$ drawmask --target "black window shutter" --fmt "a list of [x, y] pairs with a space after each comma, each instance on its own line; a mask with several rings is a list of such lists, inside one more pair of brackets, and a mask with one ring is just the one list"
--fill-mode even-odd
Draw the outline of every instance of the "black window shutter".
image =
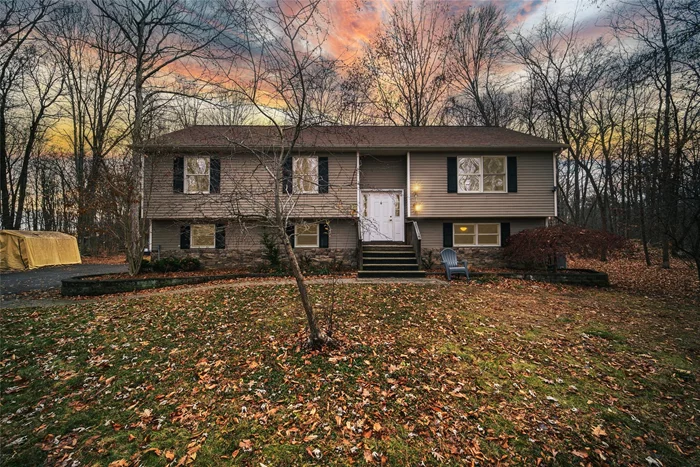
[[173, 193], [184, 193], [184, 157], [174, 157], [173, 174]]
[[507, 191], [510, 193], [515, 193], [518, 191], [517, 182], [517, 156], [507, 156]]
[[453, 223], [443, 223], [443, 247], [447, 248], [448, 247], [453, 247]]
[[286, 227], [286, 233], [289, 238], [291, 246], [294, 247], [295, 245], [295, 240], [294, 242], [295, 237], [294, 235], [295, 229], [293, 224], [288, 224]]
[[319, 189], [319, 193], [329, 193], [329, 174], [328, 157], [318, 157], [318, 167]]
[[220, 193], [220, 182], [221, 164], [221, 160], [218, 158], [210, 158], [210, 193]]
[[284, 192], [288, 194], [292, 194], [293, 190], [293, 164], [292, 166], [293, 158], [291, 155], [288, 155], [284, 162], [283, 169], [283, 188]]
[[447, 193], [457, 193], [457, 157], [447, 157]]
[[184, 225], [180, 227], [180, 249], [189, 249], [190, 247], [190, 225]]
[[507, 241], [510, 236], [510, 232], [511, 228], [509, 222], [503, 222], [505, 223], [501, 223], [501, 247], [505, 246]]
[[216, 224], [215, 237], [215, 249], [225, 249], [225, 244], [226, 224]]
[[319, 248], [329, 248], [329, 227], [327, 223], [323, 222], [319, 224]]

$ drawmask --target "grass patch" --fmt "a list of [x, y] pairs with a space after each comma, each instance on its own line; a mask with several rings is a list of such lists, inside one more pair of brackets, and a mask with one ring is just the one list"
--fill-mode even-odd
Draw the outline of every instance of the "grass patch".
[[[340, 347], [310, 354], [301, 349], [305, 321], [293, 286], [258, 286], [54, 308], [6, 310], [0, 318], [4, 337], [0, 343], [2, 465], [54, 465], [76, 460], [85, 465], [105, 465], [122, 460], [128, 465], [200, 464], [207, 465], [385, 464], [389, 465], [456, 464], [568, 465], [583, 462], [618, 465], [643, 464], [649, 455], [668, 465], [700, 465], [697, 449], [698, 375], [698, 310], [691, 304], [663, 302], [613, 290], [575, 289], [510, 280], [481, 285], [454, 284], [449, 287], [378, 285], [340, 285], [335, 291], [338, 307], [335, 318]], [[332, 292], [329, 285], [311, 287], [313, 303], [327, 303]]]

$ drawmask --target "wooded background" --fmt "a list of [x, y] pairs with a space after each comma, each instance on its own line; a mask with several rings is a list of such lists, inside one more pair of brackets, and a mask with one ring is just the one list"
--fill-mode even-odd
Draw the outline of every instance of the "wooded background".
[[577, 21], [575, 13], [563, 18], [547, 16], [527, 30], [493, 3], [455, 10], [436, 2], [397, 1], [358, 53], [334, 56], [324, 47], [335, 28], [323, 1], [288, 0], [262, 4], [236, 0], [201, 2], [182, 0], [3, 0], [0, 4], [0, 183], [2, 229], [57, 230], [77, 235], [83, 255], [123, 250], [132, 235], [144, 235], [139, 222], [141, 155], [130, 147], [160, 134], [196, 124], [230, 125], [266, 122], [265, 116], [295, 127], [317, 124], [438, 125], [501, 126], [569, 144], [559, 158], [559, 215], [564, 222], [619, 234], [663, 249], [663, 266], [674, 253], [699, 262], [700, 252], [700, 2], [689, 0], [627, 0], [594, 2], [602, 9], [595, 28]]

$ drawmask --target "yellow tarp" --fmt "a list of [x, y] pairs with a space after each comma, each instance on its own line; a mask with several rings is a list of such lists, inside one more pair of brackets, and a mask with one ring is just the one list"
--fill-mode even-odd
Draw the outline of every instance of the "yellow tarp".
[[55, 265], [80, 264], [81, 260], [76, 238], [70, 235], [59, 232], [0, 230], [0, 270], [6, 270], [11, 269], [16, 270], [31, 269], [44, 266]]

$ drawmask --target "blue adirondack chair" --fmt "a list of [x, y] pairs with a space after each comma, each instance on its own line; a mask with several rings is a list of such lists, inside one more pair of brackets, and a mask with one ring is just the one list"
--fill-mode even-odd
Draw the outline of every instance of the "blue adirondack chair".
[[468, 265], [466, 260], [462, 261], [463, 266], [459, 264], [456, 253], [454, 250], [448, 248], [441, 251], [442, 263], [445, 267], [446, 276], [448, 281], [452, 281], [452, 275], [464, 274], [467, 280], [469, 280], [469, 276]]

